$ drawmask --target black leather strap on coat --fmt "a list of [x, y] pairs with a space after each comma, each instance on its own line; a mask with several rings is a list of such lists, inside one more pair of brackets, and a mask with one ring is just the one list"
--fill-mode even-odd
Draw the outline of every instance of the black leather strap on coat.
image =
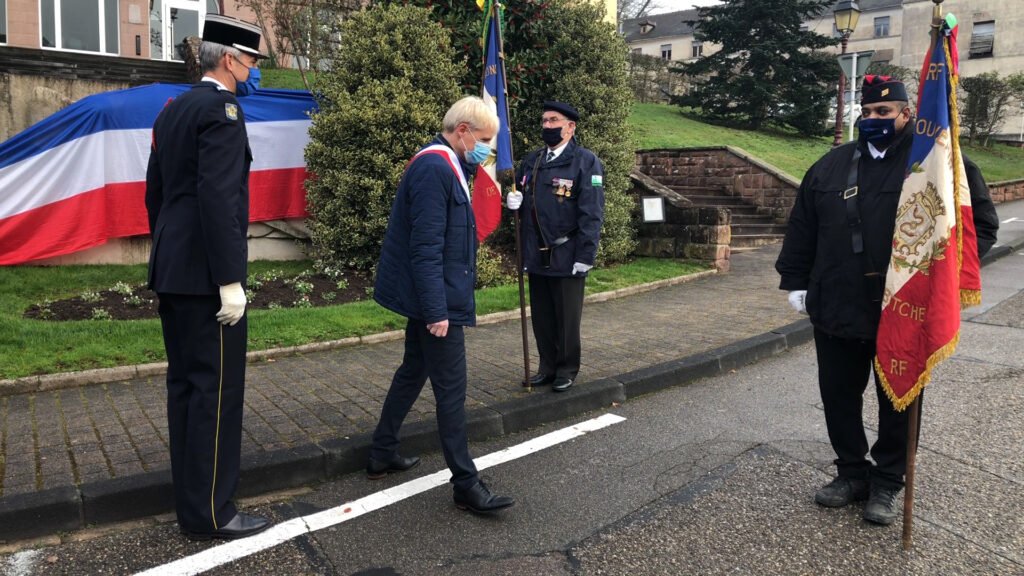
[[847, 183], [847, 188], [842, 194], [846, 206], [847, 222], [851, 232], [853, 254], [861, 254], [864, 250], [864, 243], [861, 219], [858, 202], [858, 181], [859, 163], [861, 156], [859, 145], [855, 150], [851, 159]]

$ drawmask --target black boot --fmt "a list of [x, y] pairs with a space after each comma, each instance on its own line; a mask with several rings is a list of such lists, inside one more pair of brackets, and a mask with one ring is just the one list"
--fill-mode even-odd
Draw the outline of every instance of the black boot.
[[819, 489], [815, 495], [815, 501], [820, 505], [827, 507], [844, 507], [856, 501], [864, 501], [868, 496], [868, 483], [865, 479], [837, 476], [828, 484]]
[[513, 506], [515, 502], [513, 498], [508, 496], [499, 496], [492, 494], [483, 482], [479, 481], [469, 489], [464, 491], [458, 489], [454, 489], [454, 501], [457, 508], [464, 510], [468, 510], [480, 514], [484, 514], [493, 512]]
[[870, 496], [863, 512], [863, 519], [876, 524], [885, 525], [893, 524], [897, 516], [897, 496], [902, 488], [894, 488], [872, 485], [870, 489]]
[[397, 452], [388, 459], [384, 461], [380, 461], [370, 457], [367, 467], [367, 477], [372, 480], [381, 479], [385, 477], [390, 473], [403, 472], [413, 468], [419, 464], [421, 458], [415, 457], [402, 457]]

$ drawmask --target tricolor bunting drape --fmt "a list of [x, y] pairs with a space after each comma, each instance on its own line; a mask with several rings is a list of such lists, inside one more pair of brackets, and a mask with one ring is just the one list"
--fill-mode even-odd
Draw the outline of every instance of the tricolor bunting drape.
[[478, 166], [473, 185], [472, 204], [476, 221], [478, 241], [482, 242], [499, 225], [501, 214], [501, 196], [498, 172], [513, 170], [511, 142], [506, 95], [506, 87], [501, 35], [502, 8], [499, 3], [490, 0], [478, 3], [485, 11], [484, 42], [484, 65], [482, 99], [497, 112], [500, 123], [497, 136], [492, 142], [492, 155]]
[[960, 149], [956, 102], [957, 64], [956, 59], [956, 20], [949, 15], [925, 59], [920, 84], [917, 115], [912, 126], [914, 137], [907, 173], [899, 203], [878, 333], [875, 366], [887, 395], [897, 410], [902, 411], [910, 405], [928, 382], [933, 368], [953, 353], [958, 342], [961, 308], [980, 303], [980, 270], [969, 190]]

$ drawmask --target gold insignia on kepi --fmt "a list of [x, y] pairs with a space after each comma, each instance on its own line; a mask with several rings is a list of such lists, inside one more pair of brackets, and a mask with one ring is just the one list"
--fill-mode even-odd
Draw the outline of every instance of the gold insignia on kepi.
[[881, 96], [888, 96], [890, 90], [888, 89], [890, 88], [886, 88], [881, 91]]
[[225, 103], [225, 109], [226, 117], [231, 120], [238, 120], [238, 108], [236, 104], [230, 103]]

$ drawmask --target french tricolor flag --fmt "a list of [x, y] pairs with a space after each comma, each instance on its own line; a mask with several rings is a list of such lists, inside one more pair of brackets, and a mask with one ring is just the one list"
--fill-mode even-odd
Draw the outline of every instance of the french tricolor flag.
[[[146, 169], [150, 150], [152, 125], [167, 101], [190, 89], [188, 85], [156, 84], [87, 96], [0, 144], [0, 265], [12, 265], [68, 254], [106, 243], [109, 239], [149, 234], [144, 202]], [[307, 216], [303, 183], [307, 175], [304, 154], [315, 103], [308, 91], [261, 90], [256, 94], [238, 100], [245, 113], [250, 146], [254, 155], [250, 177], [250, 221], [255, 222]]]

